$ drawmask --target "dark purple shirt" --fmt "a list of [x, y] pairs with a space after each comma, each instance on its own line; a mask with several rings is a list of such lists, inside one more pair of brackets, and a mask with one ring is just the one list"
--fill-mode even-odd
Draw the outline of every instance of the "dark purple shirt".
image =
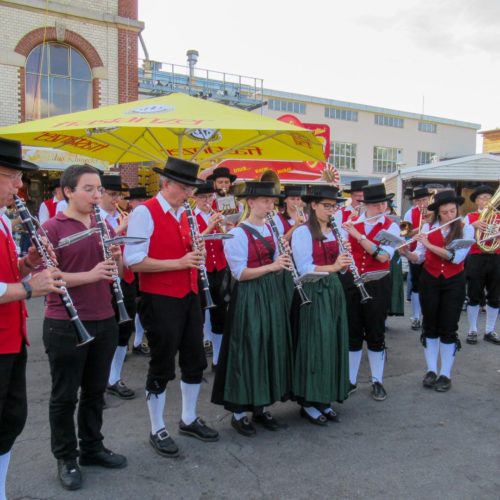
[[[107, 319], [115, 315], [112, 305], [112, 295], [109, 281], [102, 280], [90, 284], [69, 288], [68, 291], [81, 320], [87, 321]], [[73, 273], [90, 271], [100, 262], [104, 260], [103, 253], [100, 243], [100, 238], [98, 234], [94, 234], [73, 244], [55, 251], [58, 262], [58, 267], [64, 272]], [[63, 212], [59, 212], [55, 217], [48, 220], [42, 225], [54, 247], [58, 245], [59, 240], [76, 233], [88, 229], [82, 222], [67, 217]], [[53, 319], [68, 319], [68, 314], [59, 296], [52, 293], [47, 296], [45, 317]], [[91, 228], [96, 226], [95, 221], [92, 216]]]

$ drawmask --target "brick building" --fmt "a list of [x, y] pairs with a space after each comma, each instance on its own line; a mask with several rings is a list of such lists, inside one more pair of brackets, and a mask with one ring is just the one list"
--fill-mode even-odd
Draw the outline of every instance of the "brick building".
[[[7, 125], [34, 119], [138, 99], [138, 35], [145, 26], [138, 19], [138, 0], [57, 0], [0, 0], [0, 118], [0, 125]], [[136, 184], [136, 170], [123, 165], [123, 175], [129, 183]]]

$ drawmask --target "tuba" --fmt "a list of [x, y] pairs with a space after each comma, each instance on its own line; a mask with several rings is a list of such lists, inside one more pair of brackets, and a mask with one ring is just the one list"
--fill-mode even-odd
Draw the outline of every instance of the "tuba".
[[500, 246], [500, 239], [492, 237], [500, 231], [500, 212], [499, 208], [500, 202], [500, 185], [499, 187], [483, 210], [481, 212], [479, 220], [486, 222], [488, 226], [485, 231], [478, 229], [476, 231], [476, 238], [479, 248], [486, 253], [494, 253]]

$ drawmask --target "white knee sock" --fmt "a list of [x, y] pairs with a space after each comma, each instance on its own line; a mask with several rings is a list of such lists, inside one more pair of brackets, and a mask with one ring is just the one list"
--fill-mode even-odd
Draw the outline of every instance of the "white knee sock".
[[358, 373], [362, 355], [362, 348], [358, 351], [349, 351], [349, 380], [352, 385], [356, 385]]
[[222, 334], [218, 334], [212, 333], [213, 354], [212, 358], [214, 366], [215, 365], [217, 365], [219, 357], [220, 350], [223, 336]]
[[311, 406], [307, 407], [304, 406], [303, 408], [308, 415], [315, 419], [319, 418], [322, 414], [317, 408]]
[[234, 418], [238, 421], [241, 420], [247, 416], [246, 412], [242, 412], [240, 413], [233, 413]]
[[486, 322], [485, 333], [490, 333], [494, 331], [496, 322], [498, 316], [499, 310], [498, 308], [493, 308], [489, 306], [486, 306]]
[[135, 326], [135, 334], [133, 346], [138, 348], [141, 344], [143, 340], [144, 334], [144, 329], [140, 320], [139, 314], [136, 313], [134, 320]]
[[441, 371], [439, 374], [447, 377], [451, 379], [451, 371], [454, 363], [456, 347], [455, 343], [449, 344], [444, 344], [440, 342]]
[[420, 320], [421, 316], [421, 311], [419, 295], [418, 293], [412, 292], [411, 295], [412, 316], [413, 320]]
[[165, 424], [163, 416], [166, 400], [166, 390], [159, 394], [150, 393], [146, 390], [147, 402], [148, 409], [151, 425], [151, 431], [153, 435], [162, 429], [165, 428]]
[[182, 400], [182, 420], [184, 424], [189, 425], [196, 419], [196, 410], [197, 402], [201, 384], [189, 384], [181, 381], [180, 386], [181, 386]]
[[477, 325], [477, 321], [479, 313], [479, 305], [474, 306], [468, 305], [467, 308], [467, 314], [469, 326], [469, 332], [477, 332], [478, 330]]
[[205, 318], [204, 325], [204, 341], [212, 341], [212, 329], [209, 311], [205, 309], [204, 316], [204, 320]]
[[371, 370], [372, 378], [372, 383], [377, 382], [382, 384], [383, 380], [383, 376], [385, 359], [385, 351], [375, 352], [368, 349], [368, 357]]
[[113, 385], [121, 379], [121, 373], [123, 365], [127, 351], [127, 346], [118, 346], [115, 351], [111, 366], [110, 373], [108, 381], [109, 385]]
[[0, 456], [0, 500], [6, 500], [6, 495], [5, 490], [6, 480], [11, 453], [10, 451], [6, 453], [1, 455]]
[[439, 353], [439, 347], [440, 343], [438, 338], [426, 338], [426, 346], [424, 350], [427, 367], [427, 371], [431, 371], [437, 374], [438, 373], [437, 366], [438, 359]]

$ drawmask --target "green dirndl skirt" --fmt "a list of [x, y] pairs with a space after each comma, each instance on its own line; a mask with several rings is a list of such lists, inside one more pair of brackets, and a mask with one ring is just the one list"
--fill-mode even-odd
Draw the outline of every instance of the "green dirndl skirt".
[[237, 296], [231, 316], [230, 334], [225, 371], [223, 400], [231, 406], [240, 406], [246, 409], [258, 406], [265, 406], [286, 398], [290, 393], [293, 361], [291, 331], [289, 319], [289, 313], [284, 296], [281, 274], [270, 273], [259, 278], [238, 283]]
[[391, 288], [391, 298], [388, 315], [393, 316], [404, 316], [404, 286], [402, 266], [401, 258], [398, 252], [396, 251], [390, 263], [390, 271], [392, 287]]
[[348, 398], [349, 382], [349, 369], [348, 365], [349, 339], [345, 296], [342, 286], [336, 272], [313, 283], [304, 283], [304, 290], [312, 304], [301, 307], [294, 321], [295, 355], [295, 365], [293, 379], [293, 392], [294, 398], [301, 402], [328, 404], [334, 401], [341, 402]]
[[286, 305], [288, 313], [290, 312], [292, 305], [293, 298], [295, 289], [295, 286], [291, 272], [285, 271], [277, 273], [278, 278], [281, 282], [282, 292], [284, 295]]

